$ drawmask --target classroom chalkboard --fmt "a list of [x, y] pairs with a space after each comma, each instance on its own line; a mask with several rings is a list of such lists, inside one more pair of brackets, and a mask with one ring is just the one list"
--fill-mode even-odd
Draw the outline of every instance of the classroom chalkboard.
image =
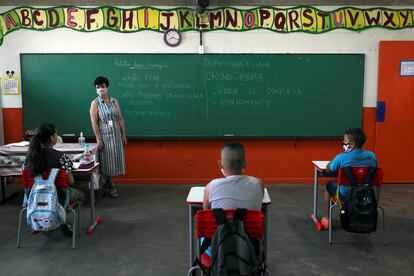
[[32, 129], [43, 122], [52, 122], [57, 126], [59, 134], [77, 134], [82, 130], [88, 137], [93, 135], [89, 117], [90, 102], [97, 97], [93, 83], [94, 79], [100, 75], [108, 77], [110, 95], [118, 99], [126, 122], [127, 134], [129, 138], [219, 138], [226, 137], [249, 138], [289, 138], [334, 137], [341, 136], [345, 129], [361, 126], [364, 68], [364, 54], [140, 54], [21, 54], [22, 87], [24, 130]]

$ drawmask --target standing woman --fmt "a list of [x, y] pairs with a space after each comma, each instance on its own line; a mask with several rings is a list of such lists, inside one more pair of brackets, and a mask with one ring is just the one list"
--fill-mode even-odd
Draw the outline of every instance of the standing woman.
[[92, 127], [97, 141], [100, 166], [100, 183], [110, 197], [117, 198], [118, 196], [117, 189], [112, 181], [112, 177], [125, 173], [124, 147], [127, 143], [124, 121], [118, 101], [109, 95], [108, 90], [109, 86], [109, 82], [107, 78], [100, 76], [94, 81], [94, 83], [98, 97], [91, 102], [90, 113]]

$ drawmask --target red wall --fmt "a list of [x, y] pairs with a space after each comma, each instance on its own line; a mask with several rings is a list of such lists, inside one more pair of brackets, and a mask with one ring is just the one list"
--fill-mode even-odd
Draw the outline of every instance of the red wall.
[[[219, 151], [225, 140], [190, 141], [186, 140], [180, 141], [144, 141], [130, 140], [126, 149], [126, 160], [127, 168], [126, 175], [118, 178], [117, 183], [158, 184], [176, 184], [184, 183], [201, 184], [206, 183], [213, 178], [221, 176], [218, 167]], [[340, 140], [279, 140], [265, 141], [255, 140], [251, 141], [247, 140], [242, 142], [246, 148], [247, 160], [246, 174], [254, 175], [263, 179], [266, 184], [277, 183], [313, 183], [313, 168], [311, 164], [311, 160], [331, 160], [341, 149]], [[3, 112], [5, 135], [5, 142], [8, 143], [23, 140], [23, 123], [22, 108], [4, 108]], [[375, 108], [363, 108], [363, 125], [368, 137], [366, 148], [373, 151], [375, 147]]]

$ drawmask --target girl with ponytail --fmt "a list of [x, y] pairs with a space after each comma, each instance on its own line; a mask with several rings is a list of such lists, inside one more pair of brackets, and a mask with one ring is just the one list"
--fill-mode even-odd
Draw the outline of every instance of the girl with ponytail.
[[56, 141], [56, 128], [51, 124], [47, 123], [40, 126], [35, 130], [35, 133], [32, 137], [30, 141], [29, 150], [27, 158], [27, 166], [33, 176], [35, 176], [43, 173], [44, 170], [47, 169], [46, 162], [46, 156], [45, 152], [46, 152], [45, 148], [52, 148]]
[[[49, 123], [45, 123], [36, 128], [34, 136], [31, 138], [28, 153], [24, 165], [30, 172], [33, 177], [41, 174], [48, 169], [57, 168], [66, 170], [69, 186], [75, 182], [72, 173], [73, 162], [64, 154], [54, 149], [53, 146], [57, 143], [58, 138], [55, 126]], [[79, 200], [83, 202], [85, 197], [82, 191], [71, 187], [69, 187], [69, 201]], [[72, 237], [72, 232], [66, 224], [61, 226], [64, 235], [68, 237]], [[65, 203], [65, 193], [58, 189], [58, 197], [61, 204]]]

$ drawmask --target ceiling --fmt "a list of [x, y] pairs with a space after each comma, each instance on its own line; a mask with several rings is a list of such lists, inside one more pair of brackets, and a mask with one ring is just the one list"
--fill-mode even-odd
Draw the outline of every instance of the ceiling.
[[[210, 6], [292, 6], [304, 5], [315, 6], [414, 6], [414, 0], [351, 0], [347, 1], [327, 0], [302, 1], [284, 0], [273, 1], [271, 0], [251, 0], [247, 1], [225, 0], [210, 0]], [[0, 0], [0, 6], [56, 6], [65, 5], [88, 6], [102, 6], [106, 5], [115, 6], [142, 6], [146, 5], [155, 6], [194, 6], [197, 0], [176, 0], [136, 1], [114, 0], [109, 1], [91, 0], [88, 1], [76, 0], [77, 1], [69, 0], [54, 1], [48, 0], [35, 1], [31, 0]]]

